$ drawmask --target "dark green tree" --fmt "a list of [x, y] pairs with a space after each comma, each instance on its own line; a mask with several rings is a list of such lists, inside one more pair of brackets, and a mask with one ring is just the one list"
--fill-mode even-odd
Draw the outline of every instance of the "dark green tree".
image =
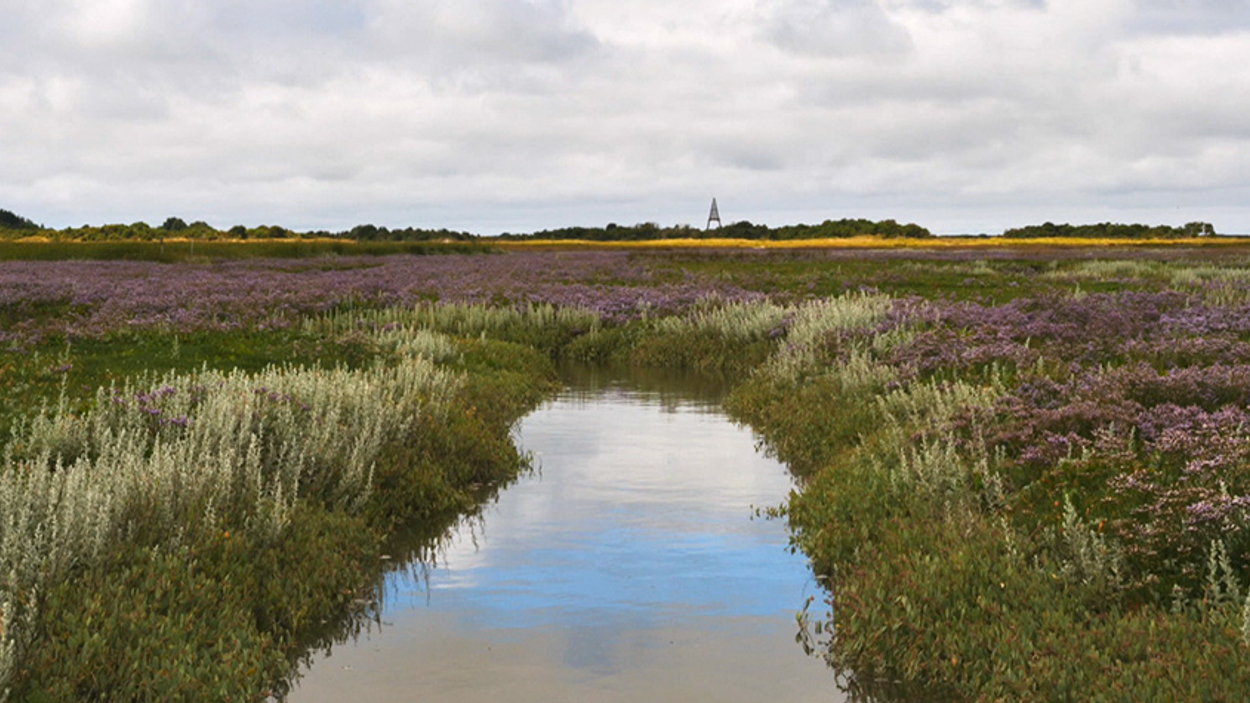
[[20, 230], [31, 230], [40, 229], [39, 225], [8, 210], [0, 209], [0, 228]]

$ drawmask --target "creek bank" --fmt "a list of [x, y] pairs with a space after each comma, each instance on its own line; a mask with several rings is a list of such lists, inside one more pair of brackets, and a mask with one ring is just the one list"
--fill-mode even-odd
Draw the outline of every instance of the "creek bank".
[[785, 467], [757, 452], [753, 434], [724, 417], [719, 402], [729, 388], [724, 379], [660, 370], [619, 370], [572, 365], [560, 368], [569, 387], [520, 421], [516, 441], [534, 456], [535, 470], [504, 490], [477, 518], [463, 523], [421, 565], [393, 574], [376, 626], [319, 654], [288, 699], [293, 703], [338, 700], [347, 695], [385, 700], [415, 689], [436, 700], [481, 700], [494, 695], [532, 700], [689, 700], [753, 701], [771, 695], [797, 701], [827, 701], [837, 694], [834, 673], [795, 644], [795, 613], [809, 597], [823, 599], [802, 556], [789, 553], [784, 523], [757, 517], [753, 508], [781, 501], [793, 485]]

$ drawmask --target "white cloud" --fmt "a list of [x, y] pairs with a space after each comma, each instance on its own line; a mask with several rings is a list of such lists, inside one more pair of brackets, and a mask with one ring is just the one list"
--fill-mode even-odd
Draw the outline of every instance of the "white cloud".
[[917, 220], [936, 228], [998, 229], [1027, 222], [1039, 212], [1056, 221], [1104, 211], [1111, 219], [1214, 220], [1220, 229], [1250, 231], [1250, 130], [1245, 119], [1250, 93], [1250, 10], [1214, 0], [771, 0], [612, 3], [605, 0], [312, 0], [97, 0], [0, 1], [0, 206], [52, 224], [163, 218], [171, 213], [221, 224], [267, 221], [298, 227], [345, 227], [360, 221], [512, 231], [579, 223], [699, 220], [711, 194], [719, 195], [728, 217], [778, 222], [861, 215]]
[[911, 48], [910, 37], [906, 30], [888, 16], [884, 8], [874, 0], [762, 0], [758, 7], [758, 27], [762, 36], [782, 50], [821, 56], [871, 56], [883, 59], [907, 54]]

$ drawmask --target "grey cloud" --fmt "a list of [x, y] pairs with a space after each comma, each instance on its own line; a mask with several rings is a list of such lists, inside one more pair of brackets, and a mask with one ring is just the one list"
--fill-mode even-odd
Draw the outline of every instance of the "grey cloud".
[[1250, 9], [1243, 0], [1138, 0], [1139, 8], [1127, 25], [1135, 33], [1155, 35], [1215, 35], [1250, 30]]
[[212, 26], [229, 36], [247, 36], [257, 41], [278, 40], [290, 35], [304, 35], [332, 41], [336, 38], [351, 37], [358, 34], [368, 24], [369, 4], [364, 0], [306, 0], [296, 3], [279, 0], [220, 0], [205, 4], [204, 10], [211, 18]]
[[885, 56], [907, 53], [912, 45], [907, 31], [889, 18], [876, 0], [772, 0], [759, 7], [761, 18], [760, 33], [766, 40], [782, 50], [811, 55], [839, 57], [852, 56]]
[[884, 0], [890, 7], [916, 9], [933, 12], [942, 12], [954, 9], [978, 9], [1007, 8], [1044, 9], [1050, 0]]
[[553, 0], [482, 0], [475, 2], [447, 0], [413, 3], [402, 0], [380, 0], [369, 7], [368, 22], [370, 34], [378, 40], [386, 53], [421, 57], [438, 66], [455, 68], [522, 63], [557, 63], [575, 58], [593, 48], [597, 43], [592, 34], [575, 26], [564, 3]]
[[269, 221], [296, 227], [339, 227], [362, 221], [520, 230], [583, 222], [665, 220], [694, 205], [683, 221], [700, 221], [713, 194], [734, 218], [781, 222], [840, 214], [911, 218], [936, 227], [985, 217], [1013, 225], [1038, 213], [1059, 222], [1068, 202], [1099, 213], [1100, 197], [1131, 206], [1133, 189], [1175, 189], [1156, 199], [1205, 204], [1250, 221], [1244, 202], [1250, 170], [1250, 80], [1235, 69], [1250, 60], [1246, 45], [1233, 33], [1186, 37], [1186, 32], [1244, 21], [1234, 3], [1193, 0], [1189, 19], [1179, 4], [1155, 0], [1109, 6], [1010, 0], [761, 0], [728, 6], [718, 0], [638, 0], [628, 5], [601, 0], [92, 0], [95, 6], [128, 9], [83, 28], [77, 2], [0, 0], [0, 206], [54, 224], [180, 216], [223, 224]]

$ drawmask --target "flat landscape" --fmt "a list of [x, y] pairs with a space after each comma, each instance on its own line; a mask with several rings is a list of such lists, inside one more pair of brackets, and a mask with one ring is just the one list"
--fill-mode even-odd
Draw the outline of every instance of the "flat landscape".
[[830, 248], [525, 246], [472, 253], [193, 258], [184, 261], [82, 260], [0, 262], [0, 421], [6, 438], [0, 474], [0, 679], [15, 700], [259, 700], [286, 690], [306, 652], [361, 627], [377, 598], [388, 534], [416, 528], [435, 536], [512, 482], [527, 464], [508, 431], [555, 389], [560, 362], [671, 369], [729, 383], [726, 411], [752, 428], [798, 480], [799, 490], [766, 511], [788, 521], [792, 546], [807, 555], [825, 596], [795, 606], [800, 643], [844, 673], [828, 682], [866, 700], [962, 699], [1234, 700], [1250, 683], [1250, 472], [1250, 246], [1223, 240], [1216, 246], [1191, 243]]
[[1250, 3], [1221, 0], [640, 0], [315, 0], [48, 0], [2, 3], [0, 26], [0, 702], [503, 700], [887, 703], [919, 701], [1245, 701], [1250, 690], [1250, 128]]

